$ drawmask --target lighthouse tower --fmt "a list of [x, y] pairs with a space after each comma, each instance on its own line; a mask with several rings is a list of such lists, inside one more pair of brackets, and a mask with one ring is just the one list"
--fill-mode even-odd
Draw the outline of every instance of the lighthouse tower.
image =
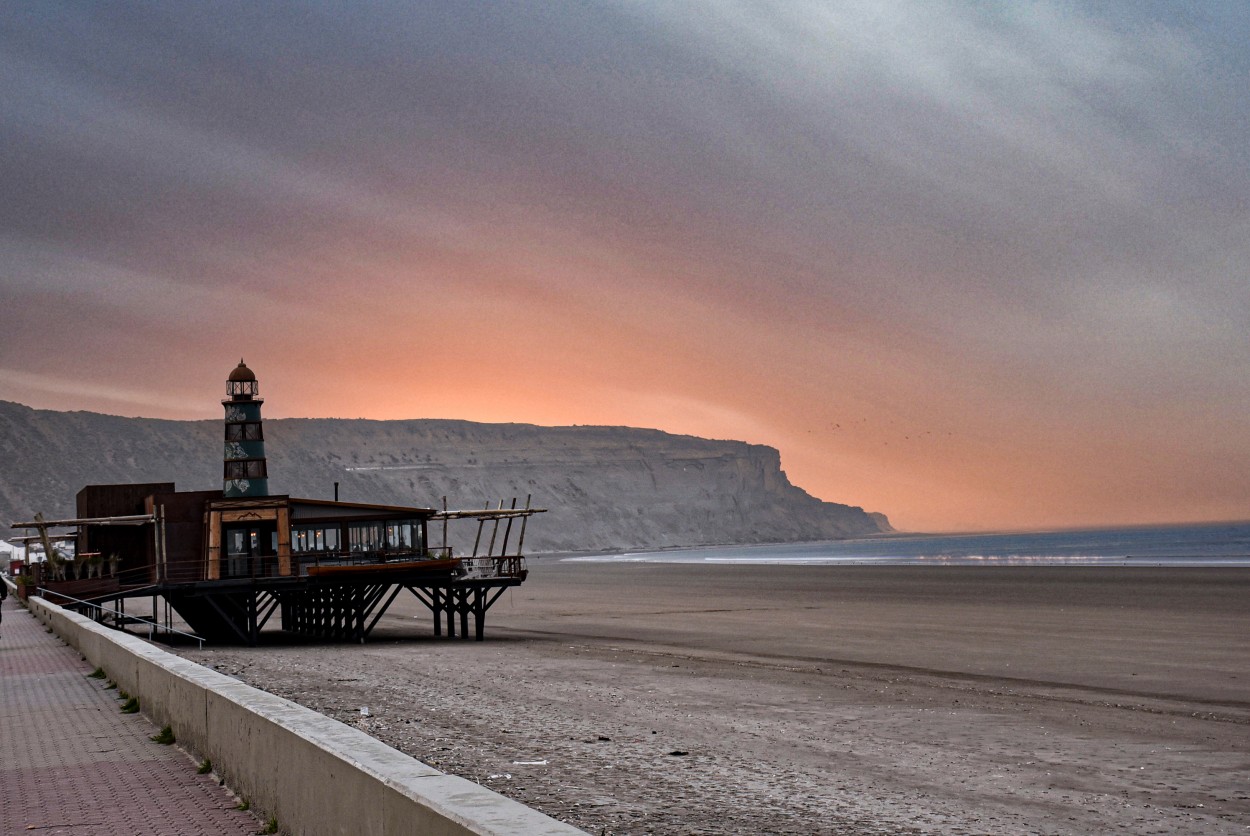
[[264, 399], [259, 396], [256, 375], [241, 361], [229, 375], [227, 385], [227, 398], [222, 401], [225, 411], [224, 494], [225, 498], [268, 496], [267, 471], [261, 419], [261, 405]]

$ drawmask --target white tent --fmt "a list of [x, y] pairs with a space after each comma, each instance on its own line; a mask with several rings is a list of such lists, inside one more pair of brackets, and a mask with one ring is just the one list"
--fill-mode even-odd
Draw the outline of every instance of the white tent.
[[0, 564], [7, 570], [10, 561], [19, 560], [24, 560], [26, 556], [26, 548], [21, 545], [10, 543], [0, 539]]

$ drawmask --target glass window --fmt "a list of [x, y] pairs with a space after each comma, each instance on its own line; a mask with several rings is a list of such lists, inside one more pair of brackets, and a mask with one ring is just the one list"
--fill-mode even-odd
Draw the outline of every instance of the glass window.
[[262, 424], [258, 422], [251, 422], [249, 423], [229, 423], [225, 425], [225, 440], [230, 441], [257, 440], [263, 440]]
[[260, 421], [253, 421], [248, 424], [226, 424], [226, 441], [265, 441], [264, 431], [262, 431]]
[[409, 551], [419, 548], [421, 543], [421, 532], [422, 522], [414, 520], [404, 520], [386, 523], [386, 547], [390, 549]]
[[292, 527], [292, 550], [299, 553], [314, 552], [339, 552], [340, 533], [337, 526], [327, 526], [320, 524], [310, 524]]
[[348, 539], [349, 547], [352, 552], [373, 552], [381, 550], [385, 541], [383, 525], [381, 522], [366, 522], [353, 524], [348, 527]]
[[226, 480], [249, 479], [259, 479], [266, 478], [267, 472], [266, 460], [241, 460], [225, 461], [224, 466], [224, 475]]
[[407, 522], [388, 523], [386, 535], [387, 548], [406, 550], [412, 548], [412, 524]]

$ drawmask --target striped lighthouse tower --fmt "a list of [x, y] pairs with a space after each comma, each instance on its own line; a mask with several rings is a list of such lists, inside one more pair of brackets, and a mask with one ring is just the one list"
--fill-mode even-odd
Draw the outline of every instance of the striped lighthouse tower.
[[229, 375], [227, 385], [227, 398], [222, 401], [225, 411], [224, 494], [225, 498], [268, 496], [267, 471], [261, 417], [263, 398], [259, 397], [256, 375], [241, 361]]

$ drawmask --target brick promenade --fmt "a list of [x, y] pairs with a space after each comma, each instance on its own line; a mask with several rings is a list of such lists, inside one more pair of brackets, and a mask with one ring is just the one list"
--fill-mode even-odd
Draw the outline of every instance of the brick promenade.
[[3, 604], [3, 622], [0, 626], [0, 834], [63, 834], [101, 836], [135, 836], [139, 834], [254, 834], [262, 826], [252, 813], [235, 810], [237, 801], [209, 775], [197, 775], [195, 762], [178, 747], [157, 744], [148, 739], [159, 731], [141, 714], [122, 715], [116, 690], [106, 690], [106, 681], [86, 677], [93, 668], [10, 597]]

